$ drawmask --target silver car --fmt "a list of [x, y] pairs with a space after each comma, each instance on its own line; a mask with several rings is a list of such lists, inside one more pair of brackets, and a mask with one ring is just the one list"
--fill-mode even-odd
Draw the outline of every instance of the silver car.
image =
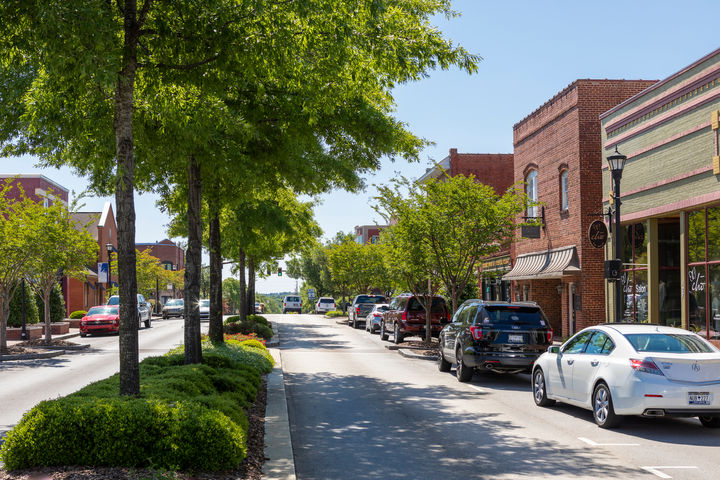
[[389, 309], [389, 304], [375, 304], [373, 308], [366, 318], [365, 323], [365, 330], [371, 333], [375, 333], [375, 332], [380, 330], [383, 313]]
[[169, 299], [163, 307], [162, 312], [162, 318], [167, 319], [171, 317], [184, 317], [184, 299]]
[[201, 299], [199, 303], [199, 306], [200, 320], [208, 320], [209, 322], [210, 310], [210, 303], [209, 299]]
[[[151, 317], [152, 313], [150, 307], [146, 301], [143, 295], [137, 293], [137, 300], [138, 318], [139, 328], [143, 328], [142, 327], [143, 322], [146, 328], [151, 328]], [[113, 295], [108, 299], [107, 305], [119, 305], [119, 295]]]

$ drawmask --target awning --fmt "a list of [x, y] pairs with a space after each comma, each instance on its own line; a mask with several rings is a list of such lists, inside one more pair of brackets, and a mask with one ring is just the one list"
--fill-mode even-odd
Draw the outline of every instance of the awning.
[[580, 273], [579, 262], [575, 246], [571, 246], [546, 251], [529, 253], [529, 254], [518, 255], [514, 266], [510, 272], [503, 276], [503, 280], [525, 280], [549, 278], [560, 278], [566, 274]]

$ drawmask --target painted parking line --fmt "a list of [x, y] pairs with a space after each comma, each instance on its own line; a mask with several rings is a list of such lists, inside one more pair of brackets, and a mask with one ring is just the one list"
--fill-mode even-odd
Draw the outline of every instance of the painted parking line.
[[479, 392], [484, 393], [484, 391], [480, 388], [476, 386], [472, 385], [467, 385], [471, 388], [474, 389]]
[[643, 466], [642, 469], [647, 471], [655, 475], [660, 478], [665, 479], [672, 479], [673, 477], [661, 471], [661, 470], [676, 469], [698, 469], [698, 466]]
[[583, 437], [576, 437], [580, 440], [586, 443], [591, 446], [639, 446], [639, 444], [637, 443], [598, 443], [590, 439]]

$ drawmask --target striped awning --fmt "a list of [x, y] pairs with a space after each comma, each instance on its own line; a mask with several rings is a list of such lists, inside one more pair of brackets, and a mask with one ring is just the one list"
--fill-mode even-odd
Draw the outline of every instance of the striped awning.
[[540, 252], [535, 252], [516, 256], [515, 264], [510, 272], [503, 276], [503, 280], [525, 280], [549, 278], [560, 278], [565, 275], [576, 273], [580, 273], [579, 262], [575, 246], [571, 246]]

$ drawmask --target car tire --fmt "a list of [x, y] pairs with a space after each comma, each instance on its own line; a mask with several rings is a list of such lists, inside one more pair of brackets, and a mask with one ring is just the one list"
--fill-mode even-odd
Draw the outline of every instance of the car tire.
[[607, 429], [616, 427], [619, 424], [620, 420], [619, 416], [615, 414], [610, 389], [604, 382], [598, 383], [593, 392], [592, 401], [592, 406], [593, 416], [597, 425], [601, 428], [605, 428]]
[[541, 368], [537, 368], [533, 373], [532, 380], [533, 397], [537, 406], [546, 407], [556, 404], [555, 400], [549, 399], [547, 396], [546, 382], [544, 377], [544, 373]]
[[404, 338], [403, 334], [400, 332], [400, 328], [398, 323], [394, 323], [394, 342], [395, 344], [399, 344], [403, 342]]
[[165, 314], [163, 314], [162, 317], [163, 320], [167, 320], [168, 318], [169, 317]]
[[150, 315], [148, 318], [144, 323], [146, 328], [151, 328], [152, 319]]
[[79, 336], [84, 338], [85, 337], [89, 336], [88, 335], [87, 333], [80, 333]]
[[437, 359], [438, 370], [441, 372], [449, 372], [451, 369], [451, 363], [446, 360], [444, 356], [442, 348], [444, 347], [440, 344], [438, 347], [438, 361]]
[[389, 337], [388, 333], [385, 328], [385, 323], [383, 322], [381, 322], [380, 332], [380, 336], [381, 340], [386, 341], [387, 341]]
[[459, 382], [467, 382], [471, 380], [473, 375], [473, 370], [465, 364], [462, 355], [462, 351], [459, 347], [456, 352], [457, 365], [456, 370], [456, 376]]
[[142, 316], [140, 315], [138, 315], [138, 330], [142, 328], [143, 324]]
[[709, 428], [720, 428], [720, 417], [709, 417], [699, 416], [698, 418], [703, 426]]
[[284, 310], [282, 311], [283, 315], [287, 313], [287, 312], [288, 311]]

